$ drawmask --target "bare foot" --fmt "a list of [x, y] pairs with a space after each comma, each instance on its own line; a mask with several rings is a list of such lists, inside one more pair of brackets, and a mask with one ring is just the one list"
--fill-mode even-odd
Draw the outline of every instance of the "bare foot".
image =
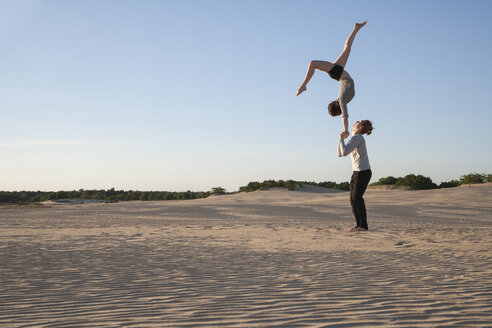
[[361, 23], [355, 23], [355, 27], [354, 28], [358, 30], [362, 28], [362, 27], [366, 25], [367, 21], [367, 20]]
[[305, 86], [301, 86], [298, 90], [296, 94], [296, 96], [300, 95], [302, 92], [306, 91], [306, 87]]

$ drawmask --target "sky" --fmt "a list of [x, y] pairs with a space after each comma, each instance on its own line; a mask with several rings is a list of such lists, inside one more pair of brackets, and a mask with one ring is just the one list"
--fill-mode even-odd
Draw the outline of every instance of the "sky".
[[356, 96], [348, 105], [350, 126], [357, 120], [370, 119], [376, 128], [366, 140], [374, 181], [382, 177], [421, 174], [438, 183], [452, 180], [469, 173], [492, 173], [491, 129], [492, 111], [489, 99], [492, 88], [492, 43], [490, 22], [492, 1], [380, 0], [367, 1], [187, 0], [165, 1], [137, 0], [0, 0], [0, 191], [104, 189], [178, 191], [206, 191], [219, 186], [231, 192], [250, 182], [271, 179], [344, 182], [350, 180], [352, 170], [350, 157], [338, 158], [335, 153], [343, 121], [327, 114], [327, 105], [338, 96], [339, 83], [318, 70], [302, 95], [295, 97], [310, 60], [335, 61], [356, 21], [369, 20], [355, 39], [346, 69], [355, 81]]

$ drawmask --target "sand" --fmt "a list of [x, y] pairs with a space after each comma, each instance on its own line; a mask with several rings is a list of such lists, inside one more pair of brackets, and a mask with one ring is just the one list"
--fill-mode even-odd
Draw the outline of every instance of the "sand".
[[291, 191], [281, 189], [212, 197], [188, 201], [124, 202], [113, 204], [83, 204], [0, 209], [0, 327], [270, 327], [487, 327], [492, 323], [492, 235], [492, 183], [429, 191], [387, 190], [368, 190], [365, 197], [369, 215], [369, 232], [349, 233], [355, 222], [348, 201], [348, 193], [312, 187]]

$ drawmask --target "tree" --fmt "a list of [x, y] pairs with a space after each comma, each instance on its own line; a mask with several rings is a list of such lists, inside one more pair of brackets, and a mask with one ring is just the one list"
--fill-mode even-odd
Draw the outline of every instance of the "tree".
[[485, 183], [488, 179], [489, 177], [484, 174], [472, 173], [471, 173], [467, 175], [463, 175], [460, 179], [461, 184], [478, 184]]
[[226, 193], [226, 189], [225, 189], [221, 187], [215, 187], [211, 189], [211, 193], [215, 195], [222, 195]]

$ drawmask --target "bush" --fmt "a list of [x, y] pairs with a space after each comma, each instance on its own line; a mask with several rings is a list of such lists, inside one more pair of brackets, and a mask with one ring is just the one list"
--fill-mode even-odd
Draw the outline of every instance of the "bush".
[[260, 189], [261, 184], [258, 182], [249, 182], [248, 185], [240, 187], [239, 190], [239, 192], [248, 192]]
[[324, 182], [317, 183], [313, 182], [308, 182], [305, 184], [312, 185], [322, 187], [335, 189], [342, 190], [349, 190], [349, 183], [347, 182], [343, 182], [339, 184], [335, 183], [337, 182], [328, 181], [324, 181]]
[[396, 183], [397, 186], [405, 186], [409, 187], [413, 189], [417, 189], [422, 190], [438, 188], [436, 184], [432, 182], [431, 178], [422, 176], [422, 175], [409, 174], [402, 178], [398, 178], [398, 179]]
[[107, 196], [106, 201], [108, 203], [117, 203], [119, 201], [116, 195], [112, 195], [108, 197]]
[[463, 175], [460, 179], [461, 184], [479, 184], [484, 183], [488, 181], [490, 182], [490, 175], [481, 174], [475, 173], [471, 173], [467, 175]]
[[442, 182], [439, 186], [439, 188], [445, 188], [456, 187], [460, 185], [460, 181], [456, 180], [452, 180], [447, 182]]
[[343, 182], [339, 184], [337, 184], [332, 188], [335, 189], [342, 190], [346, 190], [346, 191], [350, 190], [350, 183], [348, 182]]
[[12, 193], [5, 192], [1, 192], [0, 195], [0, 203], [13, 203], [17, 201], [17, 198], [16, 200], [15, 195], [10, 194]]
[[285, 182], [285, 187], [289, 190], [295, 190], [293, 189], [297, 186], [296, 185], [295, 181], [291, 180], [289, 180]]
[[392, 176], [387, 176], [389, 177], [386, 177], [379, 179], [380, 180], [376, 182], [371, 184], [372, 185], [395, 185], [398, 179]]

